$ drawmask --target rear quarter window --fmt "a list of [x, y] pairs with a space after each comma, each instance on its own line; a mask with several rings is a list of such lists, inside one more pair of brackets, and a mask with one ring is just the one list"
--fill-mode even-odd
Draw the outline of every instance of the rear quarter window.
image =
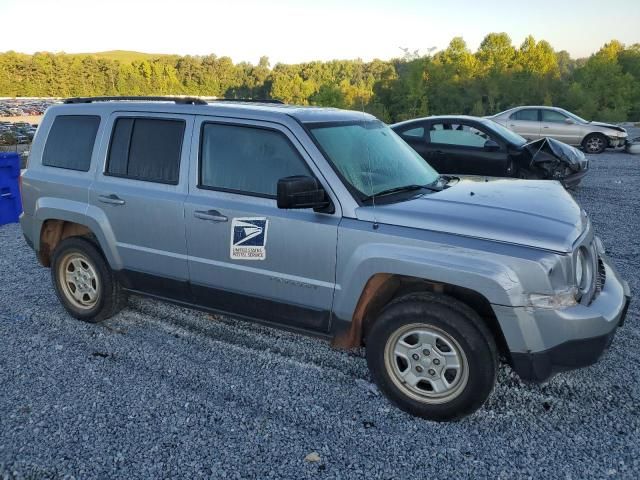
[[76, 115], [60, 115], [55, 118], [46, 141], [42, 161], [42, 165], [85, 172], [90, 169], [92, 155], [100, 120], [100, 116]]

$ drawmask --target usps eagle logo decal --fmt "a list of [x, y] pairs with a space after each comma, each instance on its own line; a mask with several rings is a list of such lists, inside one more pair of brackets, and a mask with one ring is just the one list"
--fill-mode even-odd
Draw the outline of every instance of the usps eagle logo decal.
[[233, 218], [231, 226], [231, 238], [230, 255], [231, 259], [246, 260], [264, 260], [266, 257], [266, 246], [267, 238], [268, 218]]

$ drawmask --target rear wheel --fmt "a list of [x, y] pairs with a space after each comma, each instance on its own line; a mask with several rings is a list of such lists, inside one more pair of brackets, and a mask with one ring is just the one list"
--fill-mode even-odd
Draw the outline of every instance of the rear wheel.
[[60, 242], [56, 247], [52, 255], [51, 272], [53, 284], [58, 298], [69, 314], [78, 319], [92, 323], [99, 322], [114, 315], [123, 308], [126, 303], [126, 296], [99, 250], [89, 240], [78, 237], [71, 237]]
[[485, 402], [495, 383], [497, 368], [497, 350], [490, 332], [475, 312], [467, 306], [447, 296], [428, 293], [417, 293], [402, 297], [390, 303], [375, 322], [367, 336], [367, 361], [373, 377], [384, 394], [406, 412], [432, 420], [451, 420], [460, 418], [475, 411]]
[[602, 153], [606, 149], [608, 142], [607, 138], [604, 135], [597, 133], [587, 135], [582, 143], [584, 151], [591, 154], [597, 154]]

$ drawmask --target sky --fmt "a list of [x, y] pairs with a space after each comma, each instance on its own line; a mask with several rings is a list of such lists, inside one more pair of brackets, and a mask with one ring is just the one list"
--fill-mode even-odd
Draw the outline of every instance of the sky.
[[27, 53], [39, 51], [78, 53], [112, 50], [129, 50], [157, 53], [230, 56], [235, 62], [246, 61], [257, 63], [262, 54], [268, 56], [272, 65], [278, 62], [294, 63], [312, 60], [394, 58], [402, 55], [401, 46], [425, 54], [432, 48], [444, 49], [453, 37], [462, 36], [472, 50], [476, 50], [486, 33], [507, 32], [517, 46], [528, 35], [549, 41], [555, 50], [566, 50], [575, 58], [588, 56], [614, 37], [626, 44], [640, 43], [640, 0], [536, 0], [532, 1], [474, 0], [265, 0], [153, 0], [0, 0], [0, 52], [10, 50]]

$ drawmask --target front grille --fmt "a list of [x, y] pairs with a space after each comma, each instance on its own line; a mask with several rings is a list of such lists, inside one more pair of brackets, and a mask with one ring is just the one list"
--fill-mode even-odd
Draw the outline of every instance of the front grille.
[[604, 286], [606, 279], [606, 272], [604, 263], [599, 255], [597, 258], [597, 269], [595, 277], [595, 281], [596, 285], [594, 298], [601, 292]]

